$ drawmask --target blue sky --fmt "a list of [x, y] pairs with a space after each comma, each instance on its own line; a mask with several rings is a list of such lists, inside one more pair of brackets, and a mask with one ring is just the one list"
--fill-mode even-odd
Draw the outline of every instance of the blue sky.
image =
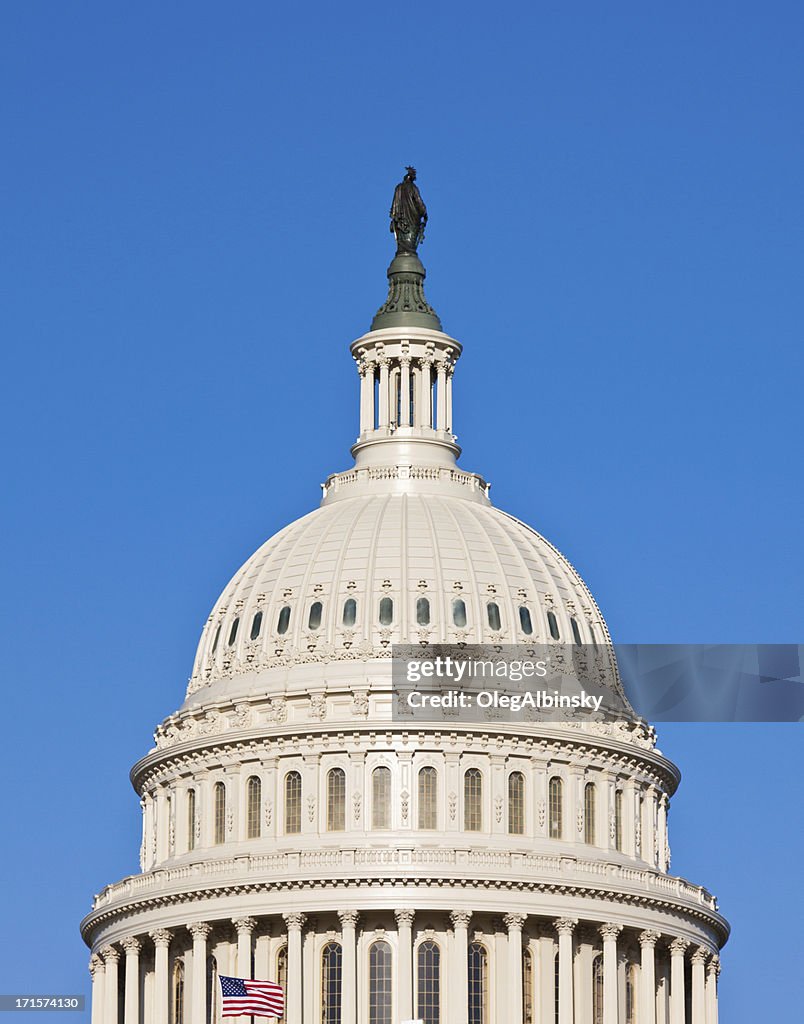
[[[432, 218], [423, 250], [430, 300], [466, 350], [456, 376], [455, 420], [465, 465], [492, 479], [494, 500], [548, 536], [582, 572], [621, 642], [801, 642], [802, 597], [801, 465], [802, 297], [802, 12], [799, 4], [510, 3], [351, 4], [12, 2], [0, 11], [0, 187], [3, 205], [0, 257], [3, 467], [4, 779], [14, 808], [0, 855], [7, 948], [0, 989], [88, 991], [87, 958], [76, 929], [96, 890], [136, 868], [140, 814], [127, 769], [148, 747], [153, 726], [180, 703], [201, 623], [233, 570], [271, 533], [318, 503], [320, 480], [347, 464], [357, 422], [357, 379], [347, 351], [384, 298], [389, 198], [405, 164], [415, 163]], [[681, 765], [685, 780], [672, 808], [673, 869], [715, 890], [736, 931], [724, 953], [721, 1018], [728, 1024], [790, 1018], [800, 927], [790, 905], [801, 896], [801, 733], [798, 726], [663, 726], [660, 746]]]

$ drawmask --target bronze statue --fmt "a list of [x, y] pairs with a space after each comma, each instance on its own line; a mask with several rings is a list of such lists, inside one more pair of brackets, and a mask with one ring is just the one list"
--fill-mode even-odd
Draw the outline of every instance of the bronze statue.
[[390, 230], [395, 236], [397, 241], [397, 255], [405, 253], [416, 253], [418, 245], [424, 240], [424, 230], [428, 219], [427, 210], [415, 182], [417, 170], [413, 167], [407, 167], [404, 179], [396, 187], [390, 212], [391, 223]]

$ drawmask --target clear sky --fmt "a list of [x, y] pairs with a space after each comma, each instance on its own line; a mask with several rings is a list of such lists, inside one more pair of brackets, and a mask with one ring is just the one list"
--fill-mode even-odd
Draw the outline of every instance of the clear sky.
[[[126, 773], [150, 745], [153, 726], [180, 704], [200, 628], [226, 579], [267, 536], [317, 503], [326, 474], [346, 467], [357, 428], [357, 377], [347, 351], [382, 301], [392, 245], [385, 214], [405, 163], [414, 163], [432, 217], [424, 247], [429, 299], [466, 350], [456, 375], [455, 423], [467, 466], [492, 479], [494, 499], [552, 539], [586, 577], [617, 639], [626, 642], [801, 642], [802, 591], [802, 79], [800, 3], [503, 2], [298, 4], [7, 0], [0, 11], [0, 313], [3, 462], [3, 774], [7, 806], [0, 875], [3, 885], [1, 991], [88, 991], [87, 954], [76, 931], [95, 891], [137, 868], [140, 811]], [[800, 1011], [802, 809], [800, 726], [663, 726], [659, 744], [685, 772], [671, 815], [674, 870], [716, 891], [735, 931], [723, 954], [723, 1024], [789, 1020]]]

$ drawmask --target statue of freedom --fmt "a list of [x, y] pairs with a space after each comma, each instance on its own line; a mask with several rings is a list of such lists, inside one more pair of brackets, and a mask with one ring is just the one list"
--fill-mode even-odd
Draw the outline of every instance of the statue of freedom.
[[391, 224], [390, 231], [395, 235], [397, 242], [397, 255], [408, 253], [416, 253], [418, 245], [424, 240], [424, 230], [428, 219], [427, 210], [415, 182], [417, 170], [413, 167], [407, 167], [404, 179], [396, 187], [390, 211]]

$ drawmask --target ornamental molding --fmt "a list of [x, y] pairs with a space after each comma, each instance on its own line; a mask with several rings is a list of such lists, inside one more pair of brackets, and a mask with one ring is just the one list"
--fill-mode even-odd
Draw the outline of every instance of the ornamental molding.
[[[202, 900], [218, 900], [224, 897], [254, 895], [258, 897], [268, 893], [310, 893], [321, 890], [346, 888], [353, 890], [381, 891], [397, 885], [411, 891], [421, 890], [424, 894], [442, 888], [484, 893], [491, 891], [515, 893], [520, 903], [526, 895], [570, 897], [661, 912], [682, 923], [692, 921], [714, 933], [720, 946], [728, 939], [729, 926], [717, 911], [659, 895], [580, 883], [526, 879], [476, 877], [466, 878], [430, 873], [424, 878], [387, 874], [376, 876], [361, 874], [350, 877], [320, 873], [317, 877], [308, 879], [282, 877], [257, 881], [226, 882], [216, 885], [194, 883], [190, 891], [160, 892], [138, 898], [123, 899], [115, 906], [91, 912], [81, 923], [81, 933], [88, 945], [92, 946], [92, 933], [97, 929], [128, 918], [135, 914], [167, 907], [194, 907]], [[606, 905], [600, 916], [608, 916], [611, 912]], [[674, 940], [670, 945], [671, 950], [676, 942], [690, 943], [685, 940]], [[120, 952], [108, 946], [118, 959]]]

